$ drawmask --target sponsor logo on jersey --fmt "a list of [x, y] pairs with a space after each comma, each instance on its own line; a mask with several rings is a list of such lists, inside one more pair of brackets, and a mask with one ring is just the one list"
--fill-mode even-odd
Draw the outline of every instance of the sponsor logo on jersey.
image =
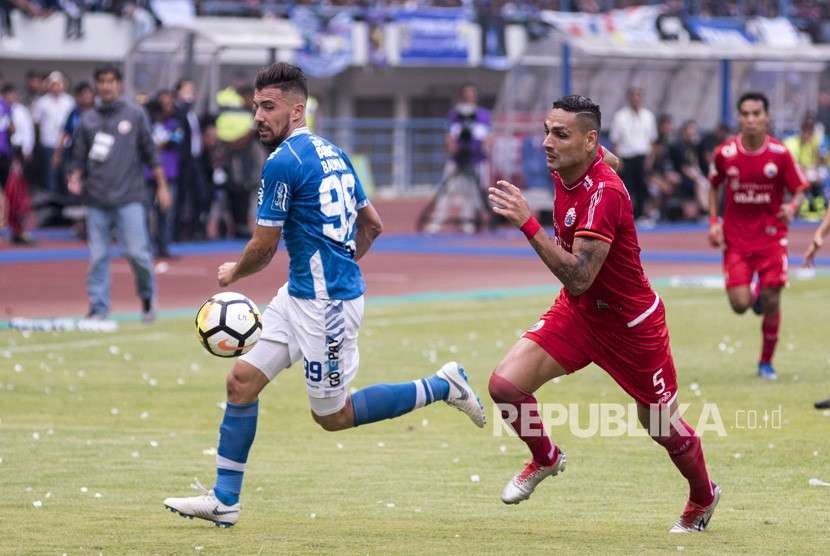
[[741, 204], [767, 204], [771, 202], [771, 193], [767, 192], [743, 191], [735, 192], [733, 197], [735, 202]]
[[593, 181], [590, 176], [585, 176], [584, 180], [584, 184], [586, 188], [586, 189], [590, 190], [594, 185]]
[[259, 207], [261, 206], [263, 202], [264, 192], [264, 179], [261, 179], [260, 184], [260, 186], [257, 193], [257, 206]]
[[564, 220], [565, 226], [569, 227], [574, 224], [576, 219], [576, 214], [575, 209], [576, 208], [572, 207], [567, 210]]
[[123, 135], [127, 135], [132, 129], [132, 124], [130, 121], [125, 119], [120, 121], [117, 125], [117, 129], [119, 133]]
[[733, 142], [724, 145], [721, 151], [722, 156], [726, 158], [731, 158], [737, 154], [737, 145]]
[[765, 176], [770, 179], [774, 177], [778, 174], [778, 169], [777, 165], [773, 162], [769, 162], [764, 166], [763, 171]]
[[665, 404], [669, 402], [673, 396], [673, 392], [671, 391], [666, 391], [660, 396], [659, 403], [661, 404]]

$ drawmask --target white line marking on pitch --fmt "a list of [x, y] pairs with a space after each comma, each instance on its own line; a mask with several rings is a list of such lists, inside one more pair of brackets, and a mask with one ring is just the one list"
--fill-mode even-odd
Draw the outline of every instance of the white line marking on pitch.
[[137, 342], [142, 342], [165, 339], [170, 335], [159, 333], [148, 333], [146, 334], [110, 335], [96, 339], [82, 340], [78, 340], [66, 342], [58, 342], [35, 344], [20, 346], [7, 346], [0, 349], [13, 353], [36, 352], [66, 349], [79, 349], [83, 348], [110, 345], [116, 342], [128, 343]]

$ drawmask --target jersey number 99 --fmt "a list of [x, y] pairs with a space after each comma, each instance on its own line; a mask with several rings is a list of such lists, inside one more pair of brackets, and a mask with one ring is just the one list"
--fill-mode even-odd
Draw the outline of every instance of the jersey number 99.
[[339, 217], [337, 222], [323, 224], [323, 234], [327, 237], [353, 250], [353, 231], [356, 218], [355, 179], [353, 174], [347, 173], [339, 176], [335, 174], [329, 175], [322, 180], [319, 188], [321, 212], [328, 217]]

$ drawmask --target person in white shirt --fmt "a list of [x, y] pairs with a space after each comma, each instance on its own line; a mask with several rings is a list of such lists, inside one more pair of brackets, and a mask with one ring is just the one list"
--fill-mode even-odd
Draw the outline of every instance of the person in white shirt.
[[642, 218], [649, 196], [646, 179], [646, 159], [657, 136], [656, 120], [652, 112], [642, 106], [642, 90], [638, 88], [630, 88], [627, 93], [628, 105], [616, 112], [611, 125], [610, 136], [615, 154], [621, 159], [620, 177], [626, 185], [632, 198], [635, 219]]
[[11, 119], [14, 126], [14, 132], [11, 137], [11, 145], [15, 148], [19, 150], [25, 164], [27, 164], [31, 161], [35, 144], [35, 133], [33, 121], [29, 110], [25, 105], [20, 102], [19, 94], [15, 86], [11, 84], [5, 84], [2, 89], [2, 95], [4, 99], [11, 108]]
[[48, 89], [47, 93], [38, 98], [32, 106], [32, 117], [37, 126], [39, 134], [40, 151], [39, 156], [42, 184], [45, 190], [58, 194], [62, 182], [56, 170], [52, 165], [52, 157], [61, 137], [64, 125], [68, 116], [75, 104], [73, 98], [65, 92], [66, 86], [66, 80], [60, 72], [54, 71], [48, 75], [46, 80]]

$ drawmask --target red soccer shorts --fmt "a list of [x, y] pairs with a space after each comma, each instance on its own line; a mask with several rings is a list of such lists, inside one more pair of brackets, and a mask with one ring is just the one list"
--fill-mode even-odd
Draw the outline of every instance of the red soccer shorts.
[[535, 342], [541, 347], [570, 374], [593, 362], [604, 370], [633, 398], [643, 404], [668, 404], [676, 398], [677, 388], [676, 372], [670, 348], [668, 329], [665, 322], [665, 310], [662, 299], [655, 311], [639, 324], [630, 328], [623, 324], [599, 322], [595, 319], [588, 321], [573, 308], [567, 301], [560, 297], [535, 325], [522, 336]]
[[724, 253], [724, 260], [723, 264], [726, 288], [751, 285], [753, 274], [758, 273], [760, 288], [779, 288], [784, 286], [787, 282], [788, 257], [786, 247], [776, 245], [767, 250], [751, 253], [742, 253], [726, 249]]

